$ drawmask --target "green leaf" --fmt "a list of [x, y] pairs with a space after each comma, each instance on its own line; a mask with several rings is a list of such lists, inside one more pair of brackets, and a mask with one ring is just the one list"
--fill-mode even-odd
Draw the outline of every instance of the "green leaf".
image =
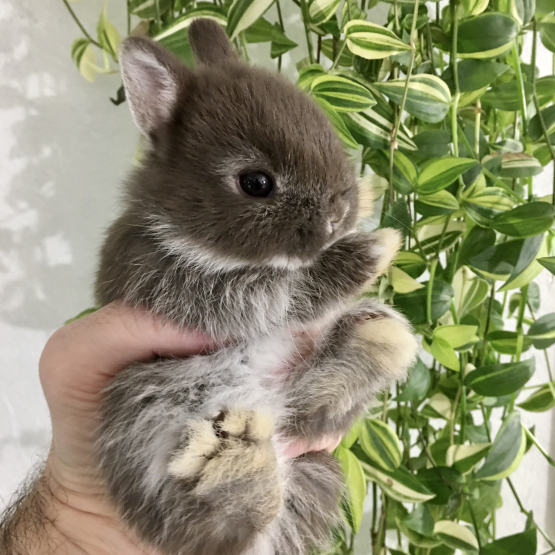
[[544, 412], [551, 409], [555, 406], [555, 398], [554, 394], [555, 388], [555, 384], [545, 384], [534, 392], [524, 401], [517, 406], [527, 411], [534, 412]]
[[465, 445], [455, 444], [450, 446], [447, 451], [446, 458], [447, 466], [455, 468], [464, 474], [468, 472], [480, 461], [484, 458], [491, 448], [491, 443], [479, 443], [481, 444]]
[[409, 293], [416, 290], [425, 287], [420, 283], [418, 282], [398, 267], [394, 266], [389, 269], [389, 278], [391, 285], [396, 293]]
[[98, 310], [98, 307], [91, 307], [93, 308], [88, 308], [82, 311], [74, 317], [73, 317], [69, 319], [64, 322], [64, 325], [66, 325], [73, 322]]
[[434, 534], [442, 540], [445, 544], [454, 549], [469, 550], [478, 550], [479, 546], [476, 538], [470, 530], [464, 526], [455, 522], [448, 520], [437, 521], [434, 528]]
[[392, 472], [381, 469], [369, 461], [362, 461], [361, 464], [368, 479], [377, 483], [387, 495], [400, 502], [413, 503], [420, 503], [425, 502], [433, 498], [434, 494], [424, 487], [413, 474], [401, 467]]
[[[435, 328], [433, 332], [433, 339], [440, 338], [446, 340], [453, 349], [457, 349], [474, 342], [478, 339], [476, 336], [477, 326], [467, 325], [443, 325]], [[457, 365], [457, 370], [459, 369]]]
[[[499, 330], [489, 332], [487, 338], [493, 349], [497, 352], [502, 354], [517, 355], [519, 333], [513, 331]], [[522, 338], [521, 353], [526, 351], [532, 346], [532, 341], [529, 337], [525, 336]]]
[[167, 11], [171, 5], [171, 0], [129, 0], [129, 12], [135, 15], [142, 19], [152, 19], [157, 18], [158, 14], [161, 14]]
[[429, 508], [426, 504], [420, 504], [410, 513], [403, 520], [403, 526], [417, 533], [426, 536], [432, 536], [434, 527], [434, 520]]
[[251, 25], [268, 10], [274, 0], [234, 0], [229, 10], [228, 15], [227, 33], [232, 40]]
[[[451, 95], [448, 86], [438, 77], [434, 75], [418, 74], [411, 77], [408, 88], [405, 107], [406, 111], [419, 119], [431, 123], [437, 123], [443, 120], [448, 112], [451, 101]], [[401, 104], [406, 84], [406, 79], [396, 79], [390, 81], [374, 83], [374, 87], [387, 96], [393, 102], [399, 105]]]
[[518, 466], [523, 456], [526, 445], [526, 440], [525, 433], [520, 421], [520, 415], [517, 411], [513, 411], [506, 419], [500, 429], [494, 441], [491, 449], [483, 465], [475, 474], [475, 478], [489, 481], [502, 479], [508, 477]]
[[465, 383], [471, 389], [479, 395], [495, 397], [514, 393], [524, 386], [532, 376], [535, 370], [535, 358], [533, 358], [518, 362], [500, 363], [483, 366], [470, 372], [466, 377]]
[[463, 193], [461, 205], [475, 222], [482, 226], [488, 226], [497, 215], [511, 209], [514, 205], [515, 201], [505, 190], [499, 187], [481, 187], [473, 185]]
[[447, 340], [439, 337], [434, 337], [430, 349], [431, 353], [437, 361], [445, 367], [454, 370], [460, 370], [460, 364], [456, 353]]
[[553, 226], [555, 219], [555, 206], [544, 202], [531, 202], [523, 205], [520, 205], [509, 211], [500, 214], [492, 221], [491, 225], [494, 229], [503, 234], [515, 237], [532, 237], [543, 233]]
[[385, 215], [382, 223], [382, 227], [390, 227], [400, 230], [404, 237], [410, 229], [411, 225], [410, 215], [407, 208], [406, 202], [402, 198], [395, 201], [388, 209]]
[[548, 75], [540, 78], [536, 82], [536, 90], [538, 97], [538, 99], [541, 106], [548, 102], [553, 101], [555, 94], [555, 75]]
[[477, 164], [476, 160], [464, 158], [442, 158], [432, 160], [423, 167], [418, 180], [417, 189], [420, 194], [430, 194], [435, 193], [447, 187], [470, 168]]
[[227, 26], [227, 20], [224, 13], [216, 6], [203, 2], [196, 8], [175, 20], [153, 37], [154, 39], [181, 59], [191, 66], [195, 65], [192, 50], [188, 38], [188, 29], [194, 20], [201, 17], [211, 19], [223, 26]]
[[506, 280], [514, 270], [524, 246], [525, 239], [514, 239], [488, 248], [479, 254], [470, 258], [469, 265], [478, 270], [488, 277], [495, 280]]
[[434, 522], [430, 509], [427, 504], [419, 504], [411, 513], [401, 516], [407, 511], [400, 508], [396, 511], [395, 519], [395, 523], [400, 531], [408, 538], [411, 545], [423, 548], [429, 548], [441, 545], [440, 541], [432, 536], [433, 532]]
[[537, 262], [547, 269], [553, 274], [555, 275], [555, 257], [543, 257], [537, 259]]
[[[416, 183], [418, 170], [413, 161], [397, 149], [394, 153], [393, 178], [393, 184], [396, 190], [402, 194], [410, 194], [413, 190], [414, 184]], [[377, 150], [365, 154], [364, 162], [368, 164], [375, 173], [384, 177], [389, 178], [389, 151], [384, 151]]]
[[[499, 110], [512, 111], [520, 110], [520, 89], [516, 80], [507, 82], [502, 83], [494, 87], [482, 96], [481, 101], [484, 105], [493, 107]], [[525, 93], [526, 102], [527, 104], [531, 101], [533, 94], [533, 88], [532, 84], [525, 81], [523, 84]]]
[[245, 37], [248, 43], [254, 43], [271, 42], [274, 32], [274, 25], [261, 16], [257, 21], [250, 26], [245, 32]]
[[325, 73], [324, 68], [319, 64], [311, 64], [299, 70], [299, 76], [297, 81], [297, 85], [304, 90], [310, 90], [311, 85], [314, 80]]
[[477, 15], [483, 12], [488, 6], [489, 0], [461, 0], [461, 4], [463, 7], [466, 15], [470, 16], [471, 15]]
[[555, 343], [555, 313], [549, 313], [539, 318], [533, 323], [531, 325], [528, 331], [528, 336], [533, 343], [536, 349], [546, 349]]
[[314, 96], [326, 100], [336, 111], [347, 112], [358, 112], [373, 106], [376, 102], [370, 92], [364, 87], [354, 81], [339, 76], [331, 75], [322, 75], [317, 77], [312, 81], [311, 92]]
[[460, 490], [463, 478], [461, 472], [452, 467], [440, 466], [433, 466], [435, 467], [418, 470], [417, 475], [420, 482], [432, 492], [436, 494], [436, 497], [428, 502], [430, 505], [444, 505], [448, 503], [449, 499], [452, 495]]
[[498, 291], [502, 292], [513, 289], [520, 288], [527, 285], [537, 277], [543, 268], [536, 260], [537, 257], [541, 257], [547, 253], [547, 249], [546, 242], [541, 234], [524, 240], [523, 246], [513, 270], [506, 282]]
[[363, 470], [360, 462], [354, 454], [346, 448], [339, 446], [334, 453], [338, 459], [344, 475], [347, 488], [347, 494], [350, 512], [352, 518], [353, 532], [358, 532], [362, 521], [364, 501], [367, 488]]
[[101, 13], [97, 28], [98, 41], [103, 50], [106, 51], [117, 63], [118, 57], [118, 51], [121, 41], [121, 37], [119, 33], [112, 23], [109, 20], [107, 16], [107, 4], [105, 3]]
[[452, 213], [459, 209], [459, 203], [453, 195], [447, 191], [443, 190], [429, 195], [420, 195], [415, 201], [415, 210], [420, 214], [426, 217]]
[[496, 235], [494, 231], [490, 229], [478, 226], [474, 226], [465, 238], [462, 244], [459, 254], [459, 266], [468, 265], [471, 258], [480, 254], [495, 244], [496, 239]]
[[[427, 282], [423, 283], [425, 288], [406, 294], [397, 294], [394, 299], [395, 307], [401, 311], [414, 325], [420, 325], [426, 323]], [[446, 313], [449, 309], [451, 301], [454, 295], [454, 291], [451, 285], [440, 280], [435, 279], [432, 287], [431, 308], [431, 317], [433, 321], [437, 320]]]
[[420, 132], [412, 138], [417, 147], [419, 155], [425, 158], [437, 158], [445, 156], [449, 153], [449, 146], [452, 141], [451, 133], [439, 130], [426, 130]]
[[83, 38], [78, 38], [73, 42], [72, 47], [71, 55], [74, 62], [83, 77], [89, 82], [93, 82], [96, 74], [96, 62], [94, 52], [91, 46], [91, 40]]
[[402, 458], [402, 448], [399, 440], [395, 432], [385, 422], [375, 419], [367, 419], [363, 425], [360, 432], [359, 441], [362, 448], [368, 457], [382, 469], [392, 472], [400, 466]]
[[[345, 114], [346, 122], [349, 129], [358, 142], [364, 146], [374, 149], [389, 149], [391, 132], [393, 128], [393, 114], [390, 108], [379, 104], [359, 113], [351, 113]], [[399, 147], [408, 150], [417, 150], [416, 146], [410, 138], [406, 129], [402, 126], [397, 136]]]
[[544, 46], [550, 51], [555, 53], [555, 14], [550, 14], [543, 18], [540, 22], [539, 27], [541, 40]]
[[341, 441], [340, 445], [348, 449], [356, 442], [359, 436], [363, 423], [361, 420], [357, 420], [351, 427], [349, 431], [344, 435]]
[[479, 555], [536, 555], [537, 551], [537, 531], [534, 527], [521, 533], [501, 538], [494, 541], [482, 547]]
[[498, 9], [508, 13], [513, 16], [516, 21], [521, 25], [525, 25], [531, 20], [534, 15], [535, 7], [535, 0], [498, 0]]
[[489, 12], [465, 19], [460, 23], [458, 31], [458, 52], [460, 58], [492, 58], [501, 56], [512, 47], [512, 42], [519, 32], [519, 25], [511, 16], [497, 12]]
[[468, 287], [465, 291], [463, 299], [459, 311], [459, 317], [463, 316], [482, 303], [486, 297], [489, 291], [489, 286], [487, 282], [479, 277], [476, 277], [467, 281]]
[[[321, 45], [321, 51], [326, 57], [332, 61], [334, 61], [334, 52], [333, 39], [323, 39]], [[351, 52], [347, 49], [343, 48], [338, 62], [338, 66], [345, 67], [351, 67], [353, 64], [353, 56]], [[343, 46], [344, 41], [337, 41], [336, 50], [338, 52], [340, 52]]]
[[425, 272], [426, 268], [426, 261], [419, 253], [406, 251], [399, 252], [394, 260], [394, 264], [400, 268], [413, 278], [417, 278]]
[[[554, 140], [551, 135], [555, 132], [555, 105], [542, 109], [541, 112], [549, 137], [552, 144]], [[543, 132], [538, 114], [536, 114], [530, 121], [529, 129], [528, 129], [530, 137], [535, 141], [543, 138]]]
[[492, 144], [490, 142], [490, 147], [495, 151], [503, 154], [506, 153], [519, 153], [523, 152], [524, 147], [520, 141], [513, 139], [508, 138], [497, 142], [498, 143]]
[[514, 178], [531, 177], [537, 175], [543, 171], [543, 168], [539, 161], [534, 157], [528, 154], [522, 153], [507, 153], [503, 155], [502, 170], [501, 168], [500, 177], [514, 179]]
[[450, 399], [444, 393], [436, 393], [430, 397], [427, 405], [424, 408], [421, 413], [424, 416], [435, 418], [442, 418], [448, 421], [452, 420], [454, 417], [453, 406]]
[[309, 14], [310, 22], [315, 25], [319, 25], [326, 22], [333, 16], [342, 0], [314, 0], [310, 3], [309, 10]]
[[271, 48], [270, 57], [274, 59], [297, 47], [299, 45], [290, 39], [285, 35], [281, 29], [280, 25], [277, 23], [275, 23], [273, 29]]
[[376, 59], [385, 58], [405, 51], [409, 51], [411, 47], [402, 41], [390, 30], [380, 25], [362, 20], [353, 20], [346, 24], [344, 30], [348, 48], [354, 54], [367, 59]]
[[[459, 88], [461, 92], [470, 92], [479, 90], [489, 86], [498, 77], [510, 69], [509, 65], [487, 60], [488, 61], [469, 59], [460, 61], [457, 65], [459, 82]], [[447, 83], [453, 93], [455, 89], [455, 85], [452, 68], [450, 66], [442, 75], [442, 79]]]
[[430, 371], [420, 358], [418, 357], [416, 362], [409, 371], [409, 377], [408, 382], [404, 387], [402, 391], [396, 398], [397, 402], [416, 401], [420, 401], [425, 398], [431, 383]]
[[315, 99], [327, 116], [339, 137], [347, 148], [357, 149], [360, 147], [349, 131], [344, 121], [335, 110], [327, 101], [320, 97], [315, 97]]

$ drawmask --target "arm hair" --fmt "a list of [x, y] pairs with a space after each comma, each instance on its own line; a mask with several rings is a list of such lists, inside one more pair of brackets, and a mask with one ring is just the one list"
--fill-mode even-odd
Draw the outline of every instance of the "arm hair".
[[15, 494], [9, 505], [0, 516], [0, 554], [5, 555], [29, 555], [33, 553], [52, 553], [51, 546], [51, 531], [53, 527], [53, 521], [47, 514], [47, 507], [51, 497], [45, 473], [44, 463], [42, 461], [31, 473]]

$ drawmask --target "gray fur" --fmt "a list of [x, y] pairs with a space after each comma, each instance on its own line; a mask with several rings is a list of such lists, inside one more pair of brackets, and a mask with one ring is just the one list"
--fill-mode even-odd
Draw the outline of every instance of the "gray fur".
[[[197, 329], [226, 340], [226, 346], [215, 353], [178, 360], [168, 359], [134, 365], [117, 375], [105, 394], [98, 445], [100, 461], [111, 495], [125, 520], [147, 541], [167, 555], [304, 555], [310, 548], [324, 546], [338, 520], [338, 504], [342, 489], [338, 464], [328, 452], [310, 453], [290, 461], [283, 452], [288, 442], [295, 439], [319, 440], [324, 434], [342, 434], [363, 413], [372, 395], [403, 374], [413, 358], [415, 345], [407, 322], [391, 309], [369, 299], [350, 306], [348, 302], [366, 282], [376, 278], [393, 255], [395, 236], [354, 232], [357, 212], [357, 193], [352, 170], [332, 129], [315, 104], [281, 77], [241, 63], [218, 24], [200, 19], [191, 25], [190, 38], [199, 66], [194, 73], [146, 39], [128, 39], [123, 46], [123, 73], [140, 71], [125, 81], [127, 92], [136, 120], [152, 142], [143, 165], [128, 181], [125, 210], [107, 233], [95, 287], [101, 305], [118, 299], [147, 308], [183, 327]], [[236, 187], [239, 172], [263, 171], [275, 178], [276, 194], [269, 199], [246, 197]], [[141, 90], [141, 79], [153, 84], [152, 74], [175, 80], [176, 101]], [[265, 431], [271, 417], [275, 431]]]

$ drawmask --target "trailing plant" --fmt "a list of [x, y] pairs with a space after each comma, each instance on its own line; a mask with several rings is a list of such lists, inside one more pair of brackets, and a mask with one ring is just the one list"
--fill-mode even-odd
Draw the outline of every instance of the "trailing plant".
[[[299, 48], [307, 55], [298, 65], [298, 85], [317, 100], [360, 167], [362, 195], [382, 199], [379, 222], [369, 218], [363, 202], [362, 226], [378, 225], [399, 228], [406, 242], [389, 273], [366, 295], [377, 295], [406, 314], [421, 337], [423, 351], [406, 384], [396, 386], [352, 429], [335, 452], [345, 472], [348, 489], [343, 508], [351, 531], [338, 531], [333, 553], [353, 553], [353, 539], [360, 530], [367, 491], [371, 508], [370, 535], [373, 553], [444, 555], [459, 550], [467, 553], [535, 555], [538, 532], [554, 551], [555, 546], [521, 502], [511, 476], [529, 449], [538, 449], [550, 465], [555, 464], [520, 418], [523, 411], [544, 412], [555, 406], [555, 385], [546, 349], [555, 343], [555, 313], [536, 318], [540, 305], [539, 287], [534, 281], [544, 268], [555, 274], [555, 257], [552, 252], [555, 192], [540, 197], [535, 179], [555, 157], [555, 75], [538, 78], [537, 57], [539, 42], [555, 53], [555, 6], [552, 0], [452, 0], [443, 8], [433, 1], [389, 0], [386, 26], [368, 21], [368, 10], [381, 1], [377, 0], [218, 0], [213, 3], [188, 0], [127, 0], [128, 32], [150, 35], [188, 63], [193, 63], [186, 30], [195, 17], [211, 17], [226, 27], [238, 50], [247, 58], [251, 43], [271, 42], [270, 55], [280, 70], [284, 54]], [[95, 38], [84, 29], [67, 0], [63, 0], [85, 36], [73, 42], [72, 57], [85, 78], [115, 70], [120, 35], [102, 9]], [[511, 537], [497, 538], [496, 511], [501, 505], [500, 487], [506, 480], [524, 516], [522, 530]], [[282, 15], [294, 9], [306, 40], [299, 45], [289, 38]], [[529, 387], [538, 357], [545, 357], [550, 381]], [[531, 58], [523, 58], [523, 41], [532, 41]], [[125, 101], [122, 88], [113, 101]], [[102, 67], [96, 63], [99, 52], [104, 60]], [[274, 17], [266, 12], [275, 2]]]

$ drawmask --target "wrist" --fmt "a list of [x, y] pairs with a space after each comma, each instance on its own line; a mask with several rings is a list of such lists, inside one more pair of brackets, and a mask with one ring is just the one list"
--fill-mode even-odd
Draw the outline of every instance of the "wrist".
[[8, 555], [155, 555], [155, 551], [141, 544], [133, 532], [126, 528], [109, 501], [105, 499], [103, 494], [84, 494], [66, 487], [57, 480], [48, 463], [40, 475], [13, 506], [4, 523], [0, 525], [0, 553]]

